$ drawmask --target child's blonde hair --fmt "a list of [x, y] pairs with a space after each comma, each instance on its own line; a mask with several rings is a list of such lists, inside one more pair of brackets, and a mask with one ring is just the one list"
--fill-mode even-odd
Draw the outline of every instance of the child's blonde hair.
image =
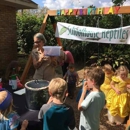
[[116, 71], [116, 75], [119, 75], [121, 71], [126, 73], [127, 76], [129, 72], [129, 71], [127, 67], [125, 65], [121, 65]]
[[54, 97], [58, 99], [63, 99], [65, 95], [65, 93], [67, 90], [67, 85], [66, 81], [60, 78], [55, 78], [51, 80], [49, 84], [49, 91], [52, 95]]
[[[2, 107], [0, 106], [0, 109], [1, 113], [5, 116], [3, 117], [7, 117], [9, 113], [11, 113], [13, 110], [13, 101], [11, 93], [6, 90], [2, 90], [4, 91], [0, 91], [0, 105], [3, 105], [2, 106]], [[5, 98], [9, 97], [8, 98], [8, 99]], [[8, 102], [8, 104], [6, 103]], [[3, 102], [4, 104], [2, 104]], [[6, 101], [7, 99], [7, 102]], [[6, 102], [4, 102], [4, 101], [5, 101]], [[5, 107], [3, 107], [3, 106], [4, 106]]]

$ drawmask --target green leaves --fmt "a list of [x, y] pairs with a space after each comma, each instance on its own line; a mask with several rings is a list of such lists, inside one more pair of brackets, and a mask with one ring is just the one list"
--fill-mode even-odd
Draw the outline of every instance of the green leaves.
[[19, 13], [17, 13], [17, 18], [16, 16], [17, 24], [17, 39], [18, 49], [19, 53], [30, 53], [31, 49], [32, 51], [33, 41], [33, 37], [35, 33], [39, 32], [41, 26], [42, 20], [43, 22], [43, 17], [39, 18], [38, 19], [37, 15], [32, 14], [25, 11], [22, 15]]

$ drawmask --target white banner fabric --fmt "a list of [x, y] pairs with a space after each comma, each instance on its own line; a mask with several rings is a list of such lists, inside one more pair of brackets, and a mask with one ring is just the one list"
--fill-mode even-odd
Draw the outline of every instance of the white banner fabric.
[[58, 22], [57, 25], [56, 29], [55, 36], [56, 37], [67, 39], [83, 41], [93, 42], [102, 43], [120, 44], [130, 44], [130, 26], [127, 26], [118, 28], [110, 29], [106, 29], [93, 27], [79, 26], [75, 25], [66, 23]]

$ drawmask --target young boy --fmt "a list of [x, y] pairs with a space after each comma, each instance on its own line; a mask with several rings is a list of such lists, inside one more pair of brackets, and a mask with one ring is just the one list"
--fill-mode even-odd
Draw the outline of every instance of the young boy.
[[[100, 91], [100, 86], [104, 81], [105, 74], [104, 73], [101, 68], [92, 68], [94, 69], [90, 69], [87, 73], [87, 80], [84, 84], [82, 94], [78, 104], [78, 110], [80, 110], [81, 111], [80, 118], [79, 130], [98, 130], [99, 128], [100, 117], [100, 113], [105, 104], [105, 97], [104, 93]], [[86, 92], [88, 88], [92, 88], [92, 90], [88, 96], [84, 99], [85, 95], [86, 97]]]
[[41, 108], [38, 115], [38, 119], [43, 119], [43, 129], [46, 130], [65, 130], [74, 129], [75, 127], [75, 121], [74, 112], [72, 108], [71, 107], [64, 104], [66, 98], [68, 94], [67, 91], [67, 85], [66, 81], [60, 78], [56, 78], [52, 79], [49, 85], [49, 93], [51, 97], [50, 98], [47, 104], [44, 104]]
[[[85, 67], [84, 70], [84, 74], [82, 84], [83, 87], [85, 81], [86, 81], [87, 76], [86, 76], [89, 69], [93, 68], [91, 67]], [[78, 93], [77, 97], [76, 98], [76, 102], [78, 103], [82, 93], [82, 89], [84, 88], [81, 88]], [[86, 96], [90, 93], [91, 89], [89, 87], [86, 92]]]
[[67, 79], [67, 83], [69, 96], [72, 100], [74, 97], [74, 92], [76, 88], [76, 83], [78, 86], [79, 78], [78, 74], [75, 70], [74, 64], [69, 64], [68, 69], [68, 70], [63, 78], [66, 79]]

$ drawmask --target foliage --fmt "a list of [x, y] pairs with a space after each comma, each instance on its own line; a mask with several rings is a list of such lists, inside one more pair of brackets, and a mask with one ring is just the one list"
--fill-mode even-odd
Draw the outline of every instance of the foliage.
[[121, 23], [121, 17], [117, 15], [110, 15], [112, 14], [108, 15], [100, 16], [100, 18], [99, 27], [104, 28], [108, 29], [106, 28], [110, 29], [112, 28], [116, 28], [120, 27]]
[[[21, 53], [30, 53], [31, 49], [32, 51], [33, 41], [33, 37], [35, 33], [39, 32], [40, 28], [41, 28], [44, 17], [44, 16], [39, 13], [35, 11], [31, 12], [29, 11], [25, 11], [21, 14], [19, 11], [17, 14], [17, 37], [18, 51]], [[54, 34], [53, 27], [49, 25], [52, 25], [48, 19], [47, 24], [44, 34], [46, 38], [48, 46], [49, 45], [56, 45], [56, 40]], [[42, 11], [41, 13], [45, 10], [40, 10]]]
[[17, 41], [18, 47], [20, 51], [24, 51], [25, 53], [29, 53], [31, 51], [33, 44], [33, 35], [37, 32], [38, 32], [42, 22], [43, 18], [37, 18], [37, 16], [35, 15], [29, 14], [26, 12], [25, 11], [22, 15], [18, 13], [17, 16]]
[[[121, 65], [125, 65], [130, 69], [129, 65], [130, 63], [130, 50], [129, 45], [117, 45], [105, 44], [107, 45], [102, 44], [101, 43], [100, 48], [99, 52], [102, 48], [102, 51], [99, 53], [94, 53], [94, 55], [92, 55], [86, 63], [86, 64], [90, 64], [91, 61], [91, 64], [95, 64], [101, 66], [105, 65], [103, 64], [108, 64], [112, 65], [113, 68], [116, 69]], [[125, 49], [128, 48], [127, 50]]]

